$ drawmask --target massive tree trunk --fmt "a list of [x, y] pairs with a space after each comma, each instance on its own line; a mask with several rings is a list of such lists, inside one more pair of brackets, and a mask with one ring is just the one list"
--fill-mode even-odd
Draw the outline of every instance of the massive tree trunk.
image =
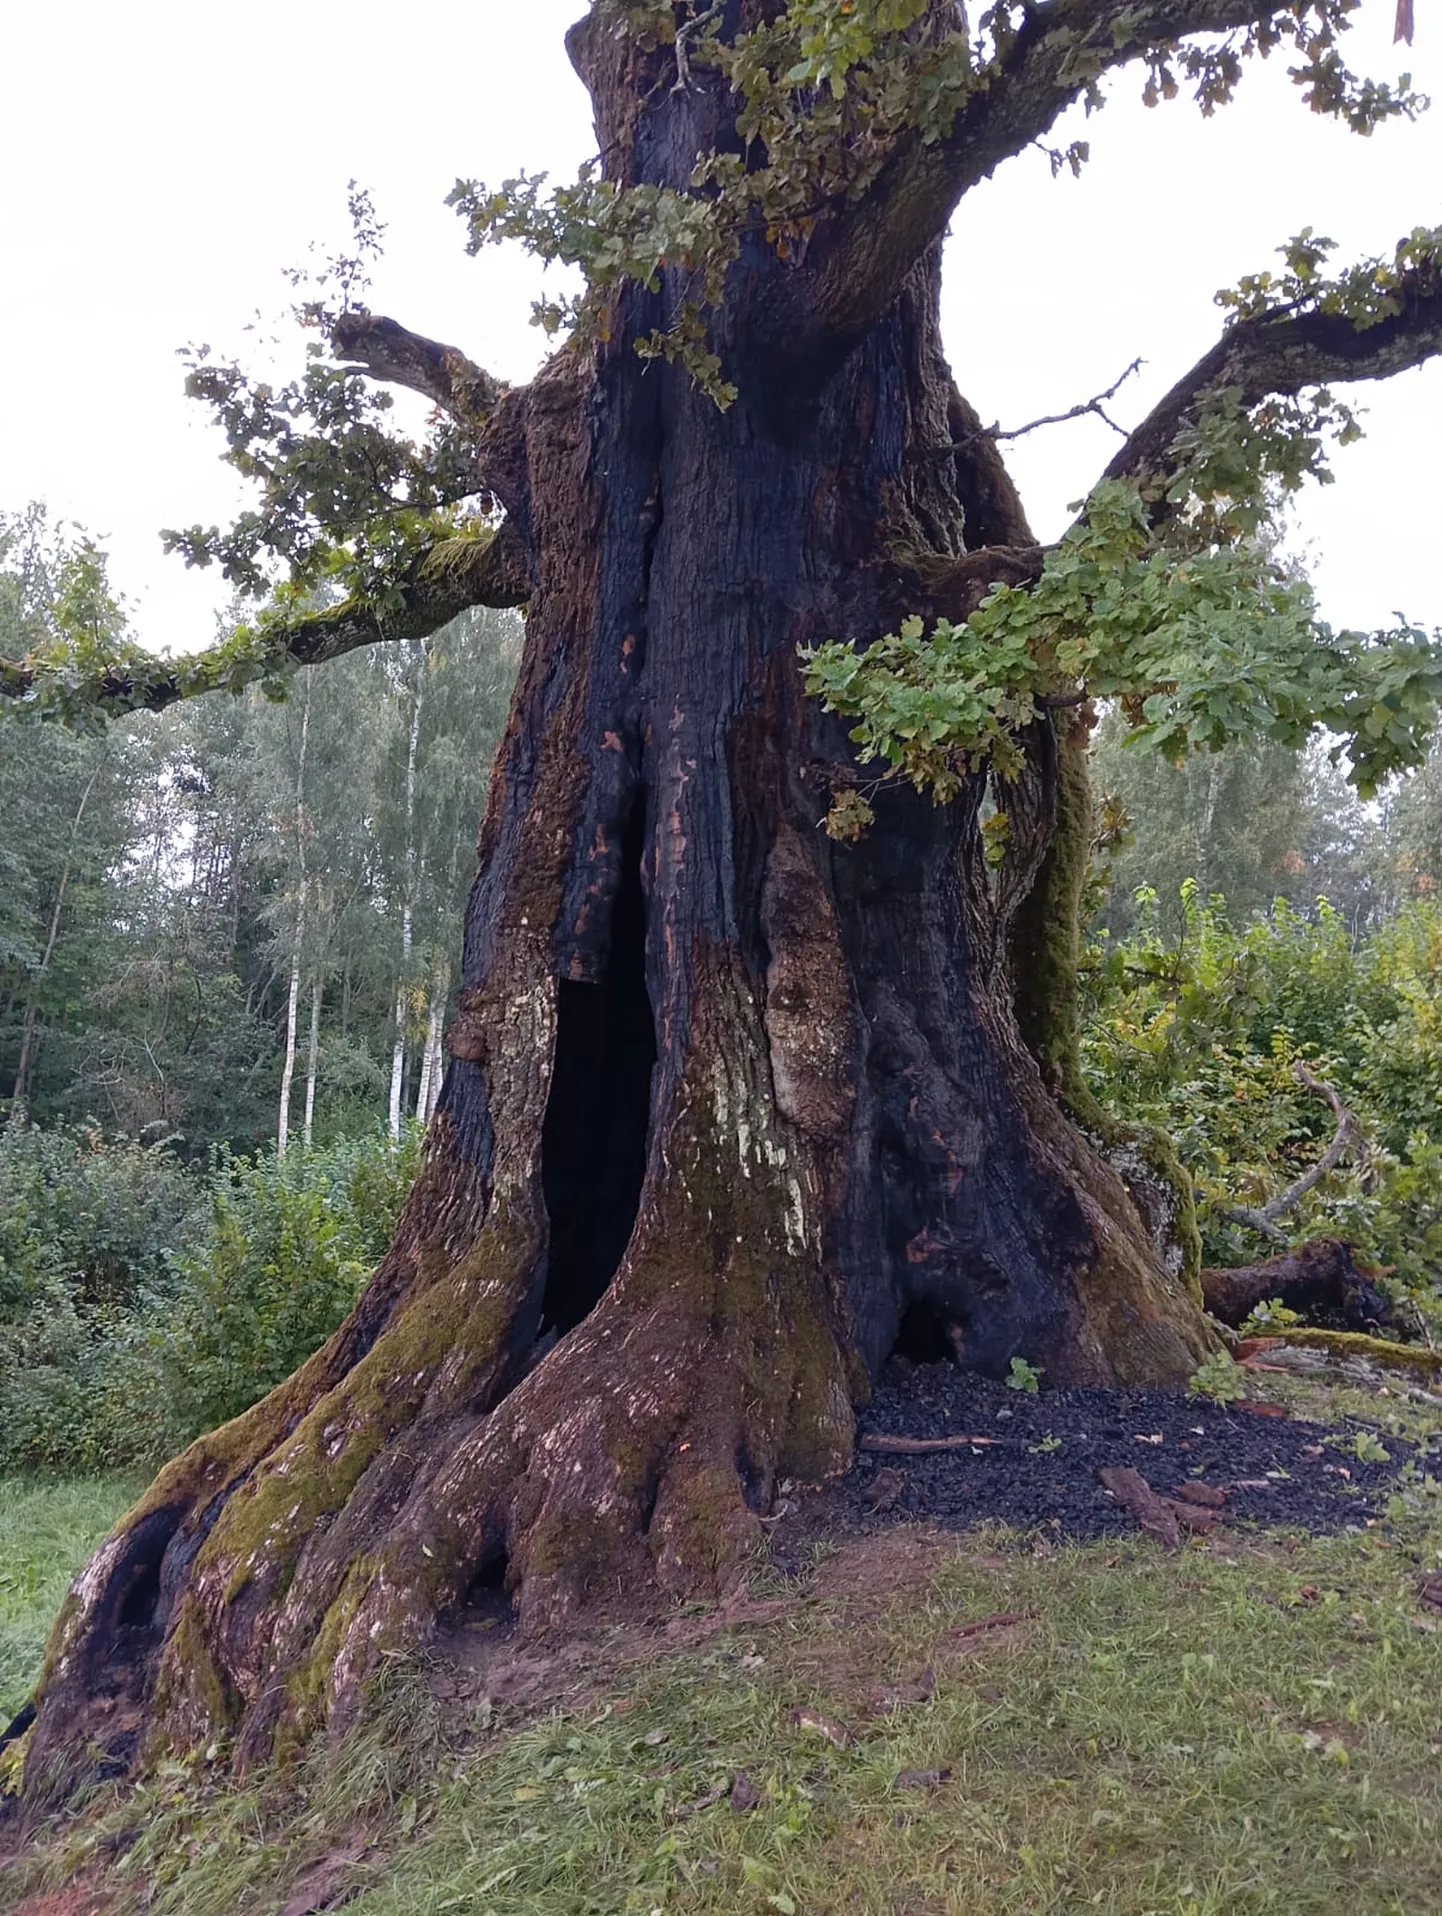
[[[993, 872], [982, 853], [980, 782], [947, 808], [895, 784], [873, 793], [876, 822], [858, 844], [835, 844], [820, 827], [834, 794], [857, 777], [844, 729], [803, 695], [798, 645], [889, 630], [908, 605], [898, 554], [930, 553], [943, 570], [975, 545], [1031, 543], [1020, 509], [986, 440], [971, 440], [939, 346], [937, 249], [927, 251], [884, 316], [857, 339], [797, 341], [767, 328], [777, 261], [759, 247], [741, 262], [720, 343], [742, 391], [723, 413], [676, 367], [637, 358], [632, 342], [665, 320], [676, 289], [626, 295], [605, 343], [566, 350], [495, 419], [490, 471], [534, 566], [524, 662], [481, 833], [481, 867], [466, 917], [464, 984], [427, 1163], [389, 1253], [349, 1322], [287, 1385], [172, 1463], [77, 1582], [52, 1643], [29, 1760], [32, 1778], [97, 1745], [122, 1763], [233, 1732], [247, 1755], [348, 1718], [380, 1658], [425, 1644], [439, 1615], [501, 1579], [529, 1631], [563, 1624], [579, 1605], [627, 1586], [712, 1592], [739, 1572], [782, 1479], [819, 1480], [850, 1461], [854, 1408], [897, 1343], [996, 1374], [1019, 1353], [1057, 1382], [1178, 1381], [1208, 1347], [1198, 1297], [1161, 1255], [1118, 1174], [1070, 1118], [1046, 1004], [1064, 998], [1077, 854], [1067, 741], [1036, 734], [1027, 775], [997, 797], [1013, 821], [1009, 860]], [[643, 83], [623, 42], [582, 47], [609, 164], [675, 182], [716, 135], [711, 94]]]

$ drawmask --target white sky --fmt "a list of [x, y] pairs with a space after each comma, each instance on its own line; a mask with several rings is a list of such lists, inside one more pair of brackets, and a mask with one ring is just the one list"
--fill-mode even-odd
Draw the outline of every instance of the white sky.
[[[371, 303], [411, 327], [462, 346], [498, 375], [524, 379], [539, 360], [542, 337], [526, 324], [536, 269], [512, 252], [466, 259], [459, 220], [441, 202], [458, 174], [494, 182], [523, 168], [567, 176], [591, 148], [587, 103], [560, 41], [581, 0], [434, 0], [409, 24], [391, 8], [316, 1], [54, 0], [6, 10], [0, 38], [7, 99], [0, 135], [0, 510], [36, 497], [104, 538], [146, 644], [183, 649], [210, 638], [223, 584], [160, 554], [158, 528], [227, 518], [242, 497], [202, 409], [183, 398], [177, 348], [196, 340], [244, 356], [247, 325], [285, 310], [284, 268], [346, 239], [346, 181], [366, 183], [390, 232]], [[1140, 353], [1148, 364], [1115, 403], [1129, 423], [1216, 337], [1215, 288], [1271, 263], [1274, 246], [1308, 223], [1339, 240], [1344, 255], [1388, 249], [1406, 229], [1442, 220], [1442, 10], [1423, 4], [1416, 49], [1391, 49], [1392, 0], [1364, 0], [1362, 27], [1349, 36], [1351, 64], [1382, 78], [1407, 65], [1439, 110], [1361, 141], [1307, 113], [1277, 58], [1245, 81], [1240, 102], [1208, 123], [1183, 101], [1146, 114], [1134, 74], [1113, 83], [1113, 104], [1090, 124], [1059, 128], [1056, 142], [1090, 136], [1094, 155], [1080, 182], [1051, 180], [1045, 159], [1029, 153], [967, 199], [955, 218], [946, 281], [947, 344], [960, 385], [988, 420], [1011, 426], [1091, 396]], [[1326, 612], [1336, 623], [1384, 623], [1397, 608], [1430, 625], [1442, 624], [1437, 462], [1442, 440], [1442, 364], [1355, 392], [1370, 409], [1368, 440], [1340, 455], [1338, 484], [1309, 498], [1301, 522]], [[1116, 442], [1090, 420], [1030, 436], [1011, 455], [1039, 532], [1053, 535]]]

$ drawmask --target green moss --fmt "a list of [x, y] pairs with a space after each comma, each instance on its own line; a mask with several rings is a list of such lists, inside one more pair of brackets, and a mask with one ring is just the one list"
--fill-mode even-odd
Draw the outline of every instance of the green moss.
[[1442, 1353], [1419, 1345], [1407, 1345], [1365, 1334], [1314, 1327], [1289, 1328], [1280, 1338], [1281, 1343], [1328, 1350], [1339, 1356], [1366, 1358], [1392, 1368], [1408, 1368], [1430, 1378], [1442, 1377]]

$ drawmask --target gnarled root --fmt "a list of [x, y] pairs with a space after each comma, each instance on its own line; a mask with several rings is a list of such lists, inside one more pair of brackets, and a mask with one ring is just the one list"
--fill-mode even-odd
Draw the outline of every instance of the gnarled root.
[[349, 1369], [330, 1346], [280, 1391], [173, 1463], [76, 1583], [54, 1635], [27, 1761], [27, 1785], [62, 1786], [98, 1748], [112, 1770], [231, 1737], [243, 1761], [352, 1719], [365, 1685], [383, 1658], [420, 1649], [478, 1579], [503, 1577], [525, 1631], [544, 1631], [617, 1592], [714, 1593], [727, 1587], [756, 1541], [780, 1476], [815, 1479], [847, 1466], [852, 1439], [851, 1385], [840, 1328], [799, 1211], [782, 1201], [791, 1171], [773, 1145], [727, 1166], [714, 1132], [686, 1121], [671, 1127], [666, 1178], [644, 1207], [626, 1259], [598, 1307], [527, 1372], [520, 1342], [534, 1343], [542, 1239], [524, 1203], [494, 1211], [471, 1248], [442, 1278], [419, 1284]]

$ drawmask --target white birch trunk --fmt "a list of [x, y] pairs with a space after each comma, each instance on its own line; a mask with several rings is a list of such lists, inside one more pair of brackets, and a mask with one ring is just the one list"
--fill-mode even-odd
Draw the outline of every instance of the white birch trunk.
[[416, 1102], [416, 1118], [423, 1124], [427, 1124], [433, 1114], [441, 1083], [441, 1043], [449, 981], [449, 967], [440, 962], [433, 973], [426, 1038]]
[[302, 956], [306, 922], [308, 882], [305, 857], [304, 782], [310, 711], [310, 678], [306, 675], [296, 785], [295, 823], [300, 881], [293, 941], [286, 1025], [286, 1041], [277, 1126], [277, 1156], [284, 1157], [288, 1146], [290, 1125], [290, 1107], [295, 1065], [298, 1007]]
[[305, 895], [302, 889], [297, 915], [295, 942], [293, 947], [287, 1007], [285, 1053], [278, 1116], [277, 1139], [277, 1155], [282, 1158], [288, 1149], [290, 1108], [295, 1062], [301, 963], [301, 947], [304, 933]]
[[393, 1142], [399, 1140], [406, 1059], [406, 992], [412, 949], [415, 847], [414, 842], [415, 771], [422, 707], [422, 653], [418, 661], [408, 751], [405, 794], [404, 893], [403, 899], [401, 967], [395, 997], [395, 1028], [389, 1108], [389, 1134]]
[[320, 1019], [323, 993], [323, 980], [318, 973], [313, 983], [303, 1127], [303, 1144], [308, 1152], [312, 1146], [315, 1097], [317, 1080]]

